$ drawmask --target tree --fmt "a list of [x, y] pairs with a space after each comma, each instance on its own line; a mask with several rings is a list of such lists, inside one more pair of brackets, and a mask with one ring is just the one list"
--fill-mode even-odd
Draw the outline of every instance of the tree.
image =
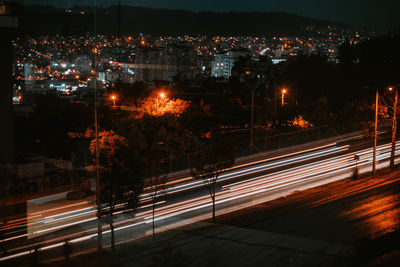
[[352, 65], [357, 59], [357, 54], [356, 47], [353, 43], [349, 42], [342, 44], [339, 48], [339, 53], [338, 58], [341, 64], [348, 66], [348, 65]]
[[158, 200], [158, 198], [161, 194], [165, 188], [166, 183], [167, 181], [166, 176], [160, 169], [153, 161], [152, 168], [152, 173], [151, 177], [146, 179], [147, 190], [148, 189], [149, 190], [149, 194], [151, 198], [152, 206], [152, 225], [153, 239], [155, 239], [155, 218], [156, 204]]
[[[100, 180], [100, 205], [106, 204], [106, 208], [101, 213], [107, 217], [111, 232], [111, 246], [114, 251], [115, 247], [115, 240], [113, 220], [115, 211], [121, 211], [134, 213], [138, 205], [138, 197], [142, 191], [143, 187], [140, 171], [140, 164], [133, 155], [132, 151], [127, 141], [124, 137], [117, 134], [112, 131], [104, 131], [99, 134], [99, 153], [100, 155], [98, 164]], [[96, 152], [96, 140], [92, 140], [90, 149], [94, 157]]]
[[177, 117], [187, 110], [190, 104], [190, 102], [184, 100], [178, 99], [171, 99], [166, 97], [152, 96], [154, 97], [149, 97], [140, 102], [139, 109], [139, 117], [143, 116], [143, 114], [147, 114], [153, 116], [162, 116], [168, 113], [175, 114]]
[[63, 246], [63, 250], [66, 261], [66, 264], [68, 264], [70, 256], [70, 255], [72, 251], [73, 250], [72, 245], [68, 240], [69, 239], [65, 240], [65, 242]]
[[214, 223], [216, 219], [215, 214], [216, 191], [218, 181], [220, 174], [232, 167], [235, 161], [235, 150], [234, 152], [235, 145], [228, 142], [224, 142], [222, 136], [214, 132], [212, 135], [211, 140], [206, 140], [202, 148], [193, 155], [191, 159], [191, 174], [194, 178], [203, 180], [210, 195], [212, 202], [212, 219]]
[[398, 74], [400, 70], [400, 52], [398, 48], [400, 44], [400, 34], [395, 35], [389, 35], [367, 40], [357, 45], [356, 49], [362, 76], [364, 83], [372, 88], [372, 94], [377, 87], [382, 87], [387, 84], [399, 84], [400, 79]]
[[156, 117], [145, 114], [142, 118], [138, 119], [131, 118], [123, 121], [119, 127], [123, 133], [122, 135], [127, 137], [129, 145], [134, 148], [135, 157], [146, 162], [146, 166], [151, 166], [152, 163], [155, 156], [162, 162], [164, 163], [169, 160], [171, 155], [175, 158], [182, 158], [186, 156], [188, 151], [192, 151], [193, 144], [198, 141], [182, 122], [180, 118], [172, 114], [166, 114], [160, 117]]
[[119, 95], [119, 97], [121, 104], [125, 105], [129, 105], [136, 104], [139, 100], [144, 98], [148, 96], [151, 92], [147, 86], [142, 82], [135, 82], [134, 84], [124, 83], [118, 81], [115, 85], [114, 91]]

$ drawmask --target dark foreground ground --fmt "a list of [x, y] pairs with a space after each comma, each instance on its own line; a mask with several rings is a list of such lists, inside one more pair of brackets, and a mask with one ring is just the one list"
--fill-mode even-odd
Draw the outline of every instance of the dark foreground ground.
[[[373, 177], [345, 180], [301, 192], [234, 213], [218, 217], [217, 224], [205, 222], [159, 234], [155, 240], [148, 238], [118, 245], [115, 253], [106, 248], [100, 255], [94, 252], [81, 255], [77, 251], [67, 264], [62, 258], [52, 262], [44, 261], [38, 256], [37, 265], [56, 266], [230, 266], [400, 266], [400, 170], [391, 173], [383, 172]], [[27, 265], [31, 264], [33, 257], [24, 260]], [[11, 267], [17, 263], [8, 262]]]

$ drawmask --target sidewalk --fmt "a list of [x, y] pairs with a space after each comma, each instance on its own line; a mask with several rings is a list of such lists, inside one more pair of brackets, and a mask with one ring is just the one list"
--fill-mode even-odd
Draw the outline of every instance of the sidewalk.
[[[347, 245], [298, 237], [270, 232], [258, 231], [225, 225], [205, 223], [197, 223], [197, 224], [164, 233], [158, 235], [154, 242], [150, 237], [118, 246], [114, 254], [108, 251], [99, 256], [95, 253], [87, 255], [77, 254], [67, 266], [82, 266], [86, 264], [90, 265], [95, 262], [99, 266], [107, 266], [111, 263], [115, 266], [217, 266], [351, 266], [355, 248]], [[62, 256], [47, 262], [42, 262], [47, 266], [58, 266], [65, 260]]]

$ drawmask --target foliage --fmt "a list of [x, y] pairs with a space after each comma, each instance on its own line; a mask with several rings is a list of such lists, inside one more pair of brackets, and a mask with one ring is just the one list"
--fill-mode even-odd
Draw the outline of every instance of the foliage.
[[[116, 158], [115, 157], [116, 152], [120, 150], [122, 147], [127, 145], [127, 142], [125, 138], [116, 134], [112, 131], [103, 131], [99, 133], [99, 148], [100, 154], [99, 161], [100, 169], [104, 172], [109, 171], [115, 163]], [[95, 138], [90, 145], [90, 151], [94, 156], [96, 152], [97, 143]]]
[[[114, 248], [114, 238], [113, 215], [116, 210], [121, 210], [125, 212], [134, 212], [138, 205], [138, 198], [142, 191], [143, 187], [140, 170], [141, 165], [133, 155], [127, 139], [111, 131], [104, 131], [99, 133], [99, 155], [98, 168], [100, 180], [100, 202], [108, 205], [103, 211], [103, 215], [108, 215], [109, 222], [112, 236], [112, 248]], [[96, 149], [97, 143], [95, 138], [91, 143], [90, 148], [93, 157], [96, 158]]]
[[118, 82], [115, 86], [114, 91], [118, 96], [118, 100], [119, 104], [125, 105], [129, 105], [136, 104], [139, 100], [149, 96], [150, 91], [149, 90], [143, 82], [135, 82], [134, 84], [130, 84]]
[[151, 116], [162, 116], [168, 113], [174, 114], [179, 116], [187, 110], [190, 104], [190, 102], [184, 100], [178, 99], [163, 98], [159, 97], [152, 96], [146, 98], [140, 102], [138, 110], [139, 112], [139, 116], [143, 116], [143, 114], [147, 114]]
[[304, 119], [301, 115], [297, 115], [299, 116], [296, 116], [292, 122], [293, 126], [297, 127], [298, 128], [309, 128], [314, 126], [307, 121], [305, 120]]
[[132, 118], [122, 121], [118, 127], [122, 135], [127, 136], [128, 142], [133, 148], [134, 156], [142, 159], [147, 166], [151, 166], [153, 161], [162, 163], [161, 162], [169, 158], [172, 154], [175, 158], [179, 158], [185, 156], [187, 152], [192, 151], [197, 140], [182, 122], [180, 118], [172, 114], [166, 114], [162, 116], [152, 116], [145, 114], [142, 118], [136, 119]]
[[[141, 183], [140, 176], [140, 164], [131, 159], [129, 144], [125, 138], [116, 134], [112, 131], [104, 131], [99, 133], [99, 158], [98, 167], [100, 179], [102, 202], [114, 205], [116, 203], [128, 201], [127, 205], [125, 205], [125, 209], [134, 210], [137, 198], [141, 191], [140, 187]], [[95, 139], [91, 141], [90, 149], [94, 159], [96, 152], [96, 141]]]

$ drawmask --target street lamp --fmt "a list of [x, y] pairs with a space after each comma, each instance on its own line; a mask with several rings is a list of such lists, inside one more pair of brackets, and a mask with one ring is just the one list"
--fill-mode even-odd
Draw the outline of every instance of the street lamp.
[[112, 95], [111, 98], [113, 102], [113, 106], [115, 109], [116, 105], [116, 97], [117, 99], [116, 95]]
[[166, 93], [164, 92], [160, 92], [157, 97], [156, 99], [157, 109], [159, 105], [159, 99], [160, 97], [163, 101], [166, 97]]
[[282, 91], [282, 107], [284, 107], [284, 101], [285, 95], [287, 92], [286, 88], [285, 90], [284, 88]]
[[392, 142], [391, 151], [390, 166], [393, 170], [394, 166], [395, 150], [396, 141], [397, 123], [397, 115], [398, 97], [398, 88], [394, 89], [395, 88], [391, 87], [390, 86], [389, 91], [391, 91], [395, 90], [395, 96], [393, 109], [392, 124]]
[[373, 164], [372, 173], [375, 174], [376, 168], [376, 153], [377, 139], [377, 135], [378, 117], [378, 108], [379, 101], [378, 103], [379, 97], [379, 93], [377, 88], [376, 92], [376, 96], [375, 111], [375, 117], [374, 134], [374, 139], [373, 156]]
[[[397, 115], [398, 95], [398, 91], [396, 87], [395, 94], [395, 98], [393, 110], [394, 112], [392, 119], [392, 145], [391, 152], [390, 165], [393, 169], [394, 168], [394, 164], [395, 144], [396, 135], [397, 119]], [[376, 157], [377, 135], [378, 119], [379, 99], [379, 95], [378, 88], [376, 92], [375, 114], [375, 118], [374, 137], [373, 158], [373, 166], [372, 173], [375, 174], [376, 170]], [[388, 88], [389, 92], [394, 90], [393, 86]]]

